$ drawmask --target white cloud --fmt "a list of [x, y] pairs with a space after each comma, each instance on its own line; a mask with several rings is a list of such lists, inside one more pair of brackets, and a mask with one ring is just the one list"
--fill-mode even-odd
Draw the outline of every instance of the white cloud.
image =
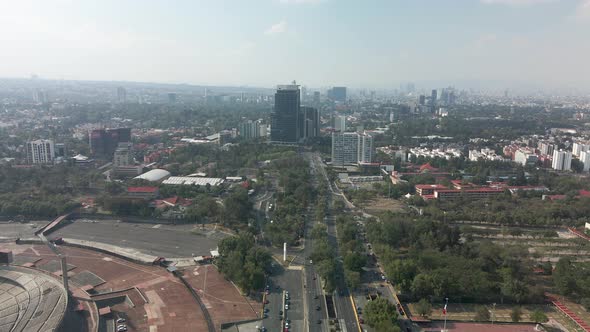
[[269, 35], [274, 35], [278, 34], [283, 33], [287, 30], [287, 22], [284, 20], [282, 20], [282, 21], [273, 25], [264, 32], [264, 34]]
[[487, 4], [495, 5], [496, 4], [500, 5], [519, 6], [533, 5], [538, 4], [558, 1], [560, 0], [481, 0], [482, 3]]

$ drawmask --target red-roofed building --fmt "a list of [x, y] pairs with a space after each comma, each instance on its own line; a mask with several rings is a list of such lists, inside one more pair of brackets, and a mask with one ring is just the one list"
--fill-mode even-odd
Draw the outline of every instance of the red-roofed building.
[[146, 186], [144, 187], [128, 187], [127, 190], [127, 197], [146, 199], [153, 199], [159, 196], [159, 189], [156, 187]]
[[438, 170], [439, 169], [434, 167], [429, 163], [425, 163], [427, 164], [424, 164], [419, 167], [419, 171], [422, 173], [427, 172], [437, 172]]
[[433, 195], [435, 190], [441, 190], [448, 189], [448, 187], [438, 184], [419, 184], [414, 186], [417, 194], [420, 196], [425, 197], [423, 196]]
[[501, 195], [505, 191], [501, 189], [485, 188], [480, 188], [478, 189], [456, 190], [435, 190], [434, 193], [435, 198], [439, 200], [451, 200], [461, 198], [463, 198], [472, 200], [477, 199], [484, 199]]

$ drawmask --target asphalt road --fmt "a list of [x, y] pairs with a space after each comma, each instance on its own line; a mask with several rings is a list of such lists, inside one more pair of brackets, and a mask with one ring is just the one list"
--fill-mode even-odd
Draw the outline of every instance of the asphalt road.
[[[360, 328], [356, 319], [355, 310], [356, 310], [353, 306], [349, 291], [346, 285], [341, 268], [340, 268], [336, 291], [333, 296], [337, 317], [341, 322], [345, 329], [345, 332], [356, 332], [360, 330]], [[328, 239], [340, 256], [339, 249], [336, 233], [335, 221], [331, 213], [326, 219], [327, 225]], [[317, 154], [314, 154], [310, 156], [312, 171], [318, 176], [323, 177], [329, 183], [323, 164]], [[328, 207], [330, 211], [333, 207], [333, 200], [338, 198], [333, 193], [332, 187], [330, 184], [327, 195]]]
[[[265, 306], [267, 316], [263, 321], [263, 326], [267, 328], [269, 332], [279, 331], [283, 331], [284, 319], [289, 319], [291, 323], [290, 331], [304, 331], [304, 320], [302, 274], [300, 270], [286, 270], [276, 263], [268, 282], [269, 288], [269, 294], [265, 295], [268, 302]], [[289, 291], [289, 309], [285, 309], [285, 303], [284, 295], [285, 291]], [[279, 316], [281, 310], [283, 315]]]
[[65, 226], [46, 236], [50, 240], [58, 237], [71, 238], [90, 241], [94, 241], [124, 247], [134, 248], [148, 254], [170, 258], [181, 257], [187, 257], [203, 255], [209, 255], [211, 250], [215, 250], [219, 241], [227, 235], [217, 232], [207, 235], [197, 235], [190, 232], [192, 225], [159, 225], [126, 223], [109, 220], [102, 220], [94, 222], [79, 220]]

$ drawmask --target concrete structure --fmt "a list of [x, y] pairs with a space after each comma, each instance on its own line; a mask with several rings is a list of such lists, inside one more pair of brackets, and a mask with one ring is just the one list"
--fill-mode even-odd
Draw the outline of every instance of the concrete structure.
[[125, 88], [123, 87], [118, 87], [117, 90], [117, 99], [119, 103], [125, 103], [127, 99], [127, 92]]
[[346, 117], [344, 116], [338, 115], [333, 118], [333, 126], [335, 130], [341, 132], [345, 132], [346, 130]]
[[539, 151], [541, 155], [545, 155], [552, 156], [555, 149], [555, 145], [551, 142], [545, 141], [540, 141], [537, 146]]
[[328, 98], [334, 101], [341, 102], [346, 102], [347, 98], [347, 88], [345, 87], [334, 87], [329, 90], [328, 91]]
[[261, 119], [253, 121], [254, 120], [248, 120], [239, 124], [238, 127], [238, 136], [247, 139], [252, 139], [260, 137], [266, 137], [266, 126]]
[[575, 156], [580, 157], [582, 151], [583, 152], [590, 150], [590, 144], [589, 144], [586, 142], [574, 142], [572, 148], [572, 154]]
[[67, 291], [56, 279], [37, 271], [26, 268], [10, 266], [0, 266], [0, 331], [54, 331], [59, 329], [67, 309], [68, 299]]
[[552, 168], [556, 170], [563, 171], [567, 171], [571, 170], [571, 167], [572, 153], [568, 151], [558, 150], [560, 151], [554, 151], [553, 155], [552, 164]]
[[131, 128], [120, 128], [116, 129], [98, 129], [90, 131], [89, 142], [92, 154], [111, 159], [119, 143], [127, 142], [131, 142]]
[[140, 179], [152, 182], [160, 182], [170, 177], [171, 175], [172, 174], [168, 171], [163, 169], [154, 169], [135, 177], [134, 179]]
[[580, 157], [579, 159], [583, 164], [583, 170], [584, 172], [588, 172], [590, 169], [590, 151], [583, 151], [580, 153]]
[[292, 84], [294, 85], [279, 85], [275, 94], [275, 103], [273, 111], [271, 115], [271, 141], [279, 143], [297, 143], [299, 140], [299, 132], [300, 100], [300, 91], [298, 85]]
[[221, 178], [216, 178], [198, 177], [176, 176], [172, 176], [162, 182], [162, 183], [168, 185], [194, 185], [205, 186], [208, 184], [212, 186], [216, 186], [220, 185], [225, 181]]
[[299, 126], [300, 130], [300, 138], [303, 139], [319, 136], [320, 130], [320, 117], [318, 109], [312, 107], [302, 106], [300, 109], [300, 114], [299, 118], [300, 124]]
[[53, 140], [34, 140], [36, 141], [26, 142], [26, 155], [27, 163], [32, 164], [45, 164], [52, 163], [55, 158], [55, 148]]
[[373, 158], [375, 149], [372, 136], [366, 133], [347, 132], [343, 133], [332, 133], [332, 164], [337, 166], [342, 165], [364, 163], [371, 163]]
[[496, 161], [510, 161], [505, 159], [501, 156], [497, 155], [495, 151], [492, 149], [486, 148], [484, 148], [480, 150], [469, 150], [469, 154], [468, 158], [472, 161], [476, 161], [480, 159]]
[[132, 144], [128, 142], [124, 143], [119, 143], [117, 148], [114, 153], [113, 161], [113, 165], [115, 168], [125, 166], [130, 166], [134, 165], [134, 160], [133, 153]]
[[529, 149], [521, 148], [514, 152], [514, 162], [518, 163], [524, 166], [529, 165], [534, 165], [538, 162], [538, 157], [533, 150]]
[[159, 189], [156, 187], [147, 186], [145, 187], [128, 187], [127, 190], [127, 196], [132, 198], [145, 199], [152, 199], [158, 197], [159, 193]]

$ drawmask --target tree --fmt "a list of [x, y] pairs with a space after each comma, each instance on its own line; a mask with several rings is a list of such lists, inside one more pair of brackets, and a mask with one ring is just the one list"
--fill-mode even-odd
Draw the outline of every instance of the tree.
[[532, 320], [534, 322], [539, 324], [544, 323], [548, 321], [548, 318], [544, 312], [540, 310], [534, 310], [530, 315], [530, 320]]
[[510, 315], [512, 322], [518, 322], [521, 320], [522, 312], [521, 308], [519, 307], [514, 307], [512, 310]]
[[371, 301], [365, 306], [364, 311], [364, 315], [366, 323], [373, 328], [379, 324], [389, 322], [391, 325], [397, 321], [397, 312], [394, 305], [390, 303], [387, 299], [380, 297], [375, 300]]
[[430, 302], [424, 298], [422, 298], [417, 304], [416, 309], [418, 314], [423, 317], [427, 317], [431, 314], [432, 310], [432, 306]]
[[475, 320], [478, 321], [489, 321], [491, 317], [490, 318], [490, 313], [488, 309], [485, 306], [481, 305], [476, 308]]

